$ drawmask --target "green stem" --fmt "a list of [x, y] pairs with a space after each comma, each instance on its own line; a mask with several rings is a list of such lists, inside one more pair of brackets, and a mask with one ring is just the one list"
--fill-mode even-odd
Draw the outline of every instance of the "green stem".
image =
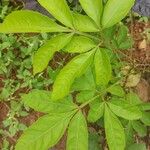
[[93, 101], [101, 95], [96, 95], [96, 96], [86, 102], [79, 106], [80, 110], [81, 109]]
[[76, 34], [85, 36], [93, 39], [97, 41], [101, 40], [100, 39], [96, 37], [86, 33], [82, 33], [77, 31], [75, 31]]
[[[80, 110], [81, 109], [86, 106], [90, 103], [92, 102], [97, 98], [103, 96], [104, 92], [105, 94], [107, 90], [111, 87], [116, 85], [121, 81], [118, 81], [112, 85], [109, 87], [108, 87], [97, 95], [91, 99], [79, 106]], [[104, 98], [103, 101], [105, 101]]]

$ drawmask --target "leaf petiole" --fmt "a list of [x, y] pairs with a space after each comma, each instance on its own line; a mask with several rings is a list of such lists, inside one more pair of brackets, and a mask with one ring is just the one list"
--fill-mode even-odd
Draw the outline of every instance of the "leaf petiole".
[[81, 109], [93, 101], [101, 95], [96, 95], [96, 96], [86, 102], [79, 106], [80, 110]]

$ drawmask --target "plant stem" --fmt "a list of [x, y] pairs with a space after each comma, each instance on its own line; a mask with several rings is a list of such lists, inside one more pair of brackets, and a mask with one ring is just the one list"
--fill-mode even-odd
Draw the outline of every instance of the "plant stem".
[[75, 31], [76, 34], [85, 36], [93, 39], [99, 41], [100, 39], [92, 35], [86, 33], [82, 33], [77, 31]]
[[86, 102], [79, 106], [80, 110], [81, 109], [93, 101], [101, 95], [96, 95], [96, 96]]
[[[108, 87], [97, 95], [86, 102], [80, 105], [79, 108], [81, 109], [87, 105], [92, 102], [97, 98], [101, 96], [111, 87], [116, 85], [121, 81], [118, 81], [112, 85], [109, 87]], [[104, 99], [103, 101], [105, 101]]]

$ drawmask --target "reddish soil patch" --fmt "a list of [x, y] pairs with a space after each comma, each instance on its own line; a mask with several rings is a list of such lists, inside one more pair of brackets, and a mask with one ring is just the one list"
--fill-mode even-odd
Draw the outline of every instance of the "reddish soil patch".
[[66, 150], [66, 143], [67, 135], [65, 134], [61, 139], [57, 145], [53, 148], [50, 150]]
[[1, 90], [4, 85], [3, 82], [4, 79], [3, 76], [0, 75], [0, 88]]
[[150, 101], [150, 84], [148, 83], [149, 82], [144, 79], [141, 79], [141, 80], [138, 84], [135, 89], [136, 89], [136, 92], [143, 101], [146, 102]]
[[2, 121], [5, 120], [6, 116], [7, 118], [7, 114], [9, 110], [9, 109], [5, 103], [0, 103], [0, 127], [2, 127]]
[[[1, 130], [3, 126], [2, 122], [6, 119], [4, 118], [7, 118], [7, 114], [9, 110], [9, 109], [5, 103], [0, 103], [0, 128]], [[2, 138], [3, 138], [0, 134], [0, 149], [2, 149], [2, 140], [3, 142]]]
[[150, 28], [150, 23], [144, 24], [146, 23], [138, 22], [137, 21], [133, 24], [135, 25], [130, 26], [130, 29], [131, 35], [134, 41], [134, 48], [132, 50], [128, 51], [128, 52], [127, 56], [128, 55], [130, 59], [128, 60], [132, 61], [131, 63], [136, 65], [134, 66], [136, 66], [138, 70], [140, 70], [144, 72], [148, 70], [149, 72], [150, 70], [150, 40], [149, 42], [146, 35], [147, 34], [143, 32], [147, 30], [146, 29]]
[[28, 116], [20, 118], [19, 119], [20, 122], [28, 126], [32, 125], [37, 119], [43, 115], [44, 114], [37, 112], [34, 111], [30, 112], [30, 114]]

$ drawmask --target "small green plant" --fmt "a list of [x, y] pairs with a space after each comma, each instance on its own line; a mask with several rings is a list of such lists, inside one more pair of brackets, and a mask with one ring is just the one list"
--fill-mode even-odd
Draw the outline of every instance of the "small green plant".
[[16, 117], [20, 117], [20, 116], [24, 117], [28, 115], [28, 113], [27, 112], [22, 110], [22, 104], [17, 102], [18, 101], [11, 101], [11, 103], [8, 114], [7, 115], [7, 119], [3, 121], [3, 126], [4, 128], [8, 128], [8, 133], [7, 131], [3, 131], [4, 134], [9, 137], [13, 137], [18, 131], [22, 131], [27, 128], [26, 127], [24, 124], [20, 123], [19, 122], [16, 118]]
[[[145, 106], [134, 93], [130, 91], [126, 93], [121, 86], [124, 78], [126, 78], [121, 73], [119, 64], [117, 67], [119, 56], [117, 52], [119, 48], [121, 50], [132, 47], [132, 40], [127, 35], [129, 30], [123, 25], [117, 25], [127, 14], [134, 3], [134, 0], [109, 0], [105, 3], [101, 0], [79, 0], [82, 7], [87, 15], [83, 15], [76, 12], [70, 11], [66, 1], [64, 0], [38, 0], [38, 2], [50, 12], [58, 21], [58, 23], [51, 19], [36, 12], [24, 10], [20, 11], [16, 11], [7, 16], [5, 20], [0, 26], [0, 32], [5, 33], [21, 33], [28, 32], [41, 33], [48, 32], [55, 33], [53, 37], [40, 47], [33, 57], [33, 73], [35, 75], [45, 70], [49, 62], [56, 51], [62, 51], [68, 53], [75, 54], [74, 58], [61, 69], [55, 80], [52, 91], [34, 90], [22, 97], [24, 104], [38, 111], [46, 114], [24, 132], [20, 138], [15, 148], [17, 150], [45, 150], [56, 145], [67, 129], [67, 139], [66, 150], [88, 150], [88, 127], [87, 122], [93, 123], [101, 119], [105, 120], [101, 122], [104, 128], [108, 146], [110, 150], [123, 150], [133, 143], [128, 139], [131, 137], [125, 130], [133, 129], [138, 132], [143, 136], [146, 132], [146, 128], [143, 124], [150, 126], [149, 117], [149, 112], [144, 112], [150, 109], [148, 104]], [[140, 127], [144, 127], [142, 131], [140, 129]], [[86, 110], [89, 106], [89, 111]]]
[[[0, 90], [0, 101], [9, 101], [18, 98], [21, 94], [34, 88], [38, 89], [42, 89], [47, 88], [54, 82], [55, 75], [60, 70], [60, 66], [54, 72], [51, 67], [48, 67], [47, 70], [48, 73], [42, 74], [40, 74], [35, 77], [33, 75], [31, 71], [32, 69], [32, 57], [34, 53], [38, 48], [49, 36], [50, 35], [44, 34], [40, 35], [28, 36], [24, 34], [19, 35], [19, 39], [17, 35], [8, 34], [10, 35], [3, 34], [0, 34], [0, 42], [1, 40], [0, 47], [0, 74], [2, 81], [2, 87]], [[48, 78], [45, 80], [46, 76]]]

